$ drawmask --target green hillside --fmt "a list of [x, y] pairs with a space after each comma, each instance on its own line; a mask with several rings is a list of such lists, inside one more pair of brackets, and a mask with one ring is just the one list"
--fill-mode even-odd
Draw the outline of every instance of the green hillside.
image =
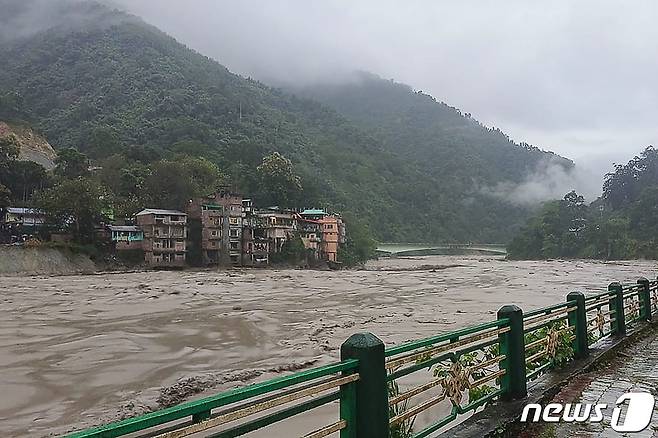
[[650, 146], [624, 165], [616, 165], [614, 171], [604, 177], [602, 196], [590, 204], [586, 203], [583, 197], [572, 191], [562, 199], [547, 203], [528, 222], [508, 245], [508, 255], [514, 259], [587, 258], [614, 260], [644, 258], [658, 260], [658, 181], [658, 150]]
[[505, 241], [528, 215], [527, 211], [483, 194], [481, 189], [501, 181], [519, 181], [542, 160], [553, 156], [512, 144], [501, 132], [491, 130], [424, 95], [415, 94], [402, 85], [364, 87], [360, 111], [339, 94], [313, 95], [329, 104], [325, 106], [234, 74], [218, 63], [190, 49], [137, 18], [95, 3], [57, 3], [42, 31], [25, 34], [7, 30], [22, 23], [32, 1], [0, 0], [2, 11], [0, 41], [0, 117], [25, 119], [42, 132], [56, 149], [77, 148], [101, 164], [109, 159], [152, 161], [184, 154], [204, 157], [215, 163], [233, 184], [262, 203], [282, 202], [260, 180], [256, 170], [265, 156], [275, 151], [292, 160], [304, 190], [285, 200], [293, 205], [330, 207], [360, 218], [381, 241]]

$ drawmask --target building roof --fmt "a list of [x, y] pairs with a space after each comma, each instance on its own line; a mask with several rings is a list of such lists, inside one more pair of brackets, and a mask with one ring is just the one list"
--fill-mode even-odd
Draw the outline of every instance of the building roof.
[[38, 209], [31, 208], [15, 207], [7, 207], [6, 210], [8, 213], [17, 214], [27, 214], [42, 215], [45, 213], [44, 212]]
[[322, 209], [306, 209], [299, 214], [304, 215], [326, 215], [329, 213], [327, 213]]
[[134, 226], [127, 226], [109, 225], [107, 226], [110, 231], [125, 232], [141, 232], [141, 230], [139, 227], [132, 225]]
[[176, 210], [157, 209], [153, 209], [147, 208], [138, 213], [137, 214], [136, 216], [155, 214], [156, 215], [176, 215], [181, 216], [179, 215], [187, 216], [186, 213]]

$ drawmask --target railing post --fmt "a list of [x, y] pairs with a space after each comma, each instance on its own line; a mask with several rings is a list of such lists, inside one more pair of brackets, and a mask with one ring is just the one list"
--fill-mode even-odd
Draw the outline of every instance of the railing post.
[[579, 291], [572, 291], [567, 296], [567, 302], [575, 301], [576, 309], [568, 313], [568, 323], [570, 327], [574, 327], [575, 338], [573, 344], [575, 358], [580, 359], [588, 356], [588, 339], [587, 322], [585, 302], [585, 297], [583, 293]]
[[611, 324], [611, 329], [614, 334], [621, 335], [626, 335], [626, 328], [624, 310], [623, 288], [619, 282], [612, 282], [607, 289], [615, 294], [610, 296], [609, 306], [609, 310], [614, 312], [615, 320], [614, 324]]
[[505, 359], [501, 361], [501, 365], [506, 371], [501, 380], [501, 388], [503, 392], [500, 399], [509, 400], [524, 398], [527, 394], [526, 375], [525, 352], [525, 343], [523, 317], [523, 311], [518, 307], [514, 305], [505, 305], [499, 309], [497, 315], [498, 319], [508, 319], [510, 330], [499, 335], [500, 354], [505, 355]]
[[[388, 404], [387, 375], [385, 366], [384, 345], [382, 341], [371, 333], [359, 333], [353, 335], [341, 345], [341, 360], [354, 359], [359, 360], [359, 379], [356, 383], [356, 413], [351, 417], [355, 419], [355, 428], [351, 427], [355, 434], [345, 436], [363, 438], [389, 438], [389, 413]], [[341, 411], [344, 402], [350, 402], [341, 398]]]
[[651, 308], [650, 285], [650, 281], [646, 278], [642, 277], [637, 280], [637, 283], [640, 287], [638, 297], [640, 304], [640, 317], [647, 321], [651, 321]]

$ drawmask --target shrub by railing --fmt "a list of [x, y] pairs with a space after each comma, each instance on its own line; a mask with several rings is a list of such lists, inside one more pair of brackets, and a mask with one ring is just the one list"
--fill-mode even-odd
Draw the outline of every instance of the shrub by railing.
[[[605, 337], [626, 335], [626, 328], [651, 319], [652, 314], [658, 312], [658, 282], [642, 278], [632, 285], [610, 284], [607, 291], [587, 296], [580, 292], [569, 292], [565, 302], [526, 313], [514, 305], [502, 306], [494, 321], [385, 349], [381, 340], [369, 333], [354, 334], [341, 347], [341, 362], [301, 372], [226, 392], [210, 397], [69, 435], [69, 438], [104, 438], [128, 435], [167, 438], [177, 438], [209, 431], [208, 437], [231, 438], [246, 434], [339, 400], [338, 421], [306, 434], [305, 438], [319, 438], [339, 433], [341, 438], [422, 438], [448, 427], [462, 416], [481, 408], [496, 399], [503, 401], [526, 397], [528, 383], [552, 369], [587, 356], [591, 345]], [[443, 406], [444, 415], [439, 415], [419, 431], [413, 431], [416, 417], [431, 408]], [[429, 381], [406, 388], [402, 381], [425, 370], [431, 370]]]

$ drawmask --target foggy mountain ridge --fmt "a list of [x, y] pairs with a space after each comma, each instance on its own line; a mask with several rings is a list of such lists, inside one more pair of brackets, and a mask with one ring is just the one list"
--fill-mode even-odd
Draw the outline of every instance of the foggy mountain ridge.
[[128, 22], [143, 23], [141, 19], [133, 15], [125, 13], [117, 13], [120, 7], [110, 8], [105, 4], [91, 0], [0, 0], [0, 41], [6, 43], [30, 37], [40, 33], [56, 29], [67, 31], [78, 31], [85, 28], [97, 28], [108, 27]]
[[[62, 13], [62, 21], [52, 21], [47, 36], [34, 33], [22, 36], [19, 44], [9, 42], [0, 54], [9, 61], [8, 68], [0, 72], [0, 88], [19, 92], [33, 115], [34, 123], [56, 148], [75, 147], [99, 160], [128, 145], [143, 145], [167, 153], [181, 141], [203, 143], [204, 156], [219, 164], [237, 182], [256, 165], [262, 155], [275, 150], [292, 159], [301, 175], [306, 194], [305, 205], [322, 205], [361, 217], [381, 240], [459, 240], [504, 241], [522, 224], [530, 212], [525, 203], [513, 202], [516, 195], [498, 196], [506, 188], [530, 181], [546, 159], [557, 160], [561, 166], [570, 167], [573, 163], [554, 154], [514, 143], [498, 129], [488, 128], [459, 111], [403, 84], [372, 79], [364, 89], [363, 84], [351, 82], [350, 94], [365, 96], [358, 107], [329, 101], [329, 96], [311, 96], [307, 89], [297, 96], [230, 73], [225, 67], [188, 48], [139, 19], [92, 2], [71, 21]], [[19, 22], [39, 21], [39, 15], [31, 15], [28, 10], [18, 10]], [[255, 145], [255, 161], [246, 161], [243, 145]], [[99, 135], [112, 138], [102, 149], [91, 149]], [[336, 83], [335, 96], [345, 96], [345, 83]], [[241, 190], [250, 193], [258, 188], [242, 182]], [[238, 107], [242, 108], [243, 117], [237, 120]], [[481, 187], [496, 188], [491, 194]], [[44, 0], [33, 0], [30, 4], [39, 5]], [[464, 207], [462, 199], [474, 200]], [[406, 213], [411, 208], [417, 212], [411, 216]]]
[[[561, 199], [568, 191], [575, 190], [594, 201], [600, 192], [600, 181], [597, 176], [574, 165], [573, 161], [526, 143], [516, 143], [498, 128], [487, 127], [467, 113], [438, 100], [427, 93], [391, 79], [384, 79], [373, 73], [358, 71], [344, 77], [345, 81], [334, 81], [302, 86], [287, 85], [287, 89], [304, 97], [315, 99], [329, 106], [374, 135], [383, 135], [383, 143], [396, 152], [410, 152], [398, 150], [399, 144], [405, 144], [414, 139], [416, 152], [423, 151], [417, 158], [425, 164], [430, 171], [446, 158], [446, 153], [453, 153], [454, 144], [445, 140], [454, 130], [463, 129], [461, 135], [467, 139], [462, 148], [472, 148], [472, 143], [477, 143], [469, 129], [477, 128], [478, 132], [487, 132], [489, 136], [486, 141], [495, 141], [498, 147], [517, 149], [543, 153], [543, 158], [527, 168], [524, 176], [512, 175], [508, 179], [488, 185], [474, 179], [473, 186], [478, 193], [501, 199], [516, 205], [531, 207], [548, 200]], [[431, 118], [423, 118], [418, 112], [430, 112]], [[418, 117], [423, 123], [414, 123]]]

